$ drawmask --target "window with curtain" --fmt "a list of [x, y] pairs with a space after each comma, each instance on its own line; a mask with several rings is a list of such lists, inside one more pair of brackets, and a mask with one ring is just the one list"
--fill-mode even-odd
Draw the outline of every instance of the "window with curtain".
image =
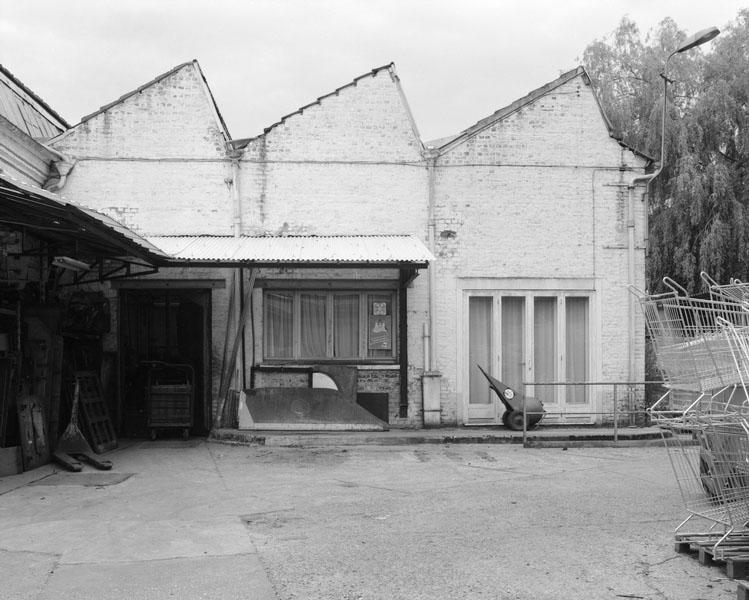
[[[571, 382], [580, 382], [587, 381], [588, 377], [589, 351], [589, 319], [588, 312], [589, 308], [588, 297], [568, 297], [565, 304], [566, 310], [566, 381]], [[586, 386], [567, 386], [567, 396], [566, 400], [568, 404], [583, 404], [587, 402], [587, 391]]]
[[302, 293], [300, 297], [300, 323], [301, 327], [300, 340], [300, 357], [305, 358], [323, 358], [327, 356], [326, 343], [326, 296], [322, 294], [310, 293]]
[[333, 298], [333, 358], [345, 358], [359, 355], [359, 340], [360, 336], [359, 315], [359, 308], [360, 300], [358, 294], [335, 294]]
[[492, 371], [492, 338], [493, 298], [489, 296], [472, 296], [469, 300], [469, 404], [490, 404], [493, 400], [492, 394], [485, 376], [479, 371], [478, 366], [488, 371]]
[[524, 371], [524, 365], [526, 364], [525, 351], [524, 325], [525, 319], [525, 298], [519, 297], [503, 297], [501, 303], [501, 375], [503, 383], [517, 390], [522, 390], [522, 384], [525, 380]]
[[264, 358], [268, 360], [284, 359], [307, 360], [356, 360], [391, 361], [396, 358], [396, 296], [394, 292], [377, 292], [312, 290], [266, 290], [264, 297]]
[[[535, 382], [557, 382], [557, 371], [556, 367], [557, 357], [557, 297], [534, 297], [534, 358]], [[534, 386], [536, 398], [545, 403], [553, 403], [556, 390], [554, 386], [542, 386]]]

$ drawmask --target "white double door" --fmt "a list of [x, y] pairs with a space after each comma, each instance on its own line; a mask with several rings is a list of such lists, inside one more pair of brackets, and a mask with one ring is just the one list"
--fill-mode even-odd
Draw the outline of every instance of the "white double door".
[[[590, 381], [591, 368], [591, 298], [589, 294], [481, 290], [464, 293], [464, 331], [467, 327], [467, 377], [462, 378], [467, 389], [466, 423], [497, 422], [505, 409], [479, 369], [478, 365], [521, 395], [525, 393], [542, 401], [548, 413], [547, 419], [565, 422], [591, 422], [591, 388], [581, 385], [559, 385], [564, 382], [579, 383]], [[523, 385], [523, 383], [554, 383], [558, 385]]]

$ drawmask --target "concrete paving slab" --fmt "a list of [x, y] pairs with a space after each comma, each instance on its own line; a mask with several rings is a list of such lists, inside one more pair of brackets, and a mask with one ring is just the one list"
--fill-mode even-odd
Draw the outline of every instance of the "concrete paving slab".
[[94, 562], [98, 563], [141, 560], [162, 560], [174, 557], [194, 557], [217, 556], [249, 552], [252, 548], [239, 517], [232, 521], [152, 520], [122, 520], [110, 515], [108, 520], [73, 519], [57, 520], [30, 523], [3, 528], [2, 547], [14, 551], [54, 553], [60, 555], [60, 563]]
[[51, 463], [26, 472], [0, 477], [0, 496], [29, 484], [30, 483], [58, 472], [58, 468]]
[[[736, 594], [736, 584], [721, 566], [701, 566], [696, 558], [674, 553], [673, 530], [686, 515], [665, 447], [629, 448], [524, 448], [518, 444], [444, 443], [398, 445], [301, 447], [248, 446], [208, 443], [171, 446], [138, 441], [111, 454], [116, 471], [136, 474], [121, 483], [107, 486], [27, 485], [38, 477], [10, 482], [0, 501], [0, 571], [13, 581], [14, 600], [151, 598], [273, 598], [277, 600], [414, 600], [425, 599], [600, 600], [624, 598], [721, 600]], [[34, 577], [24, 576], [25, 561], [32, 565]]]
[[106, 472], [60, 472], [31, 482], [29, 485], [34, 486], [57, 486], [66, 485], [90, 487], [95, 487], [115, 485], [121, 483], [134, 475], [133, 473]]
[[45, 553], [13, 552], [0, 549], [0, 570], [2, 574], [0, 586], [0, 597], [9, 600], [38, 600], [39, 594], [43, 591], [50, 576], [54, 571], [57, 561], [57, 555]]
[[100, 564], [69, 564], [58, 567], [50, 577], [43, 592], [34, 600], [176, 600], [277, 600], [277, 596], [267, 578], [258, 556], [254, 554], [227, 556], [217, 556], [198, 558], [176, 558], [154, 561], [149, 560]]

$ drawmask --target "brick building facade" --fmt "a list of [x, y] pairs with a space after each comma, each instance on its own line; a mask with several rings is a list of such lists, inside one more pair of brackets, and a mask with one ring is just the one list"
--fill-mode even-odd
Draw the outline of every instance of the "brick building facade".
[[[65, 196], [113, 217], [157, 245], [168, 236], [218, 236], [228, 244], [249, 236], [267, 239], [302, 236], [317, 245], [324, 236], [406, 236], [420, 241], [434, 256], [427, 266], [365, 264], [368, 256], [358, 256], [355, 269], [343, 263], [254, 266], [194, 259], [140, 278], [103, 284], [112, 305], [114, 326], [103, 342], [109, 351], [120, 353], [122, 377], [137, 375], [127, 369], [128, 353], [149, 342], [136, 340], [144, 306], [180, 306], [171, 317], [175, 335], [190, 329], [189, 339], [174, 343], [195, 365], [201, 389], [198, 430], [208, 430], [220, 405], [220, 383], [231, 324], [238, 320], [231, 290], [251, 285], [252, 311], [231, 387], [248, 386], [247, 374], [260, 367], [300, 367], [324, 362], [357, 366], [360, 392], [387, 394], [387, 418], [392, 426], [445, 425], [500, 422], [503, 409], [478, 377], [474, 362], [518, 387], [524, 381], [607, 381], [643, 379], [644, 324], [634, 311], [627, 285], [644, 286], [643, 189], [632, 184], [649, 162], [614, 139], [583, 69], [574, 69], [453, 137], [430, 144], [423, 144], [392, 64], [375, 69], [278, 121], [255, 138], [231, 139], [196, 61], [179, 66], [89, 116], [50, 142], [53, 149], [76, 160], [62, 191]], [[606, 400], [588, 392], [576, 397], [563, 388], [538, 392], [561, 420], [593, 422]], [[123, 391], [121, 424], [127, 425], [128, 395]], [[387, 316], [387, 335], [376, 335], [374, 323], [383, 324]]]

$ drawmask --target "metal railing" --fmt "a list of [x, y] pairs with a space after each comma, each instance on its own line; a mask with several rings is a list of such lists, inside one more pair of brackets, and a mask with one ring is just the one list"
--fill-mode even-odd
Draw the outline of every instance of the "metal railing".
[[[665, 391], [663, 381], [608, 381], [604, 382], [522, 382], [523, 397], [534, 397], [529, 391], [539, 388], [550, 387], [554, 388], [554, 398], [559, 398], [564, 394], [566, 409], [557, 410], [545, 408], [543, 413], [528, 411], [524, 402], [523, 407], [523, 447], [527, 446], [528, 438], [528, 415], [545, 414], [543, 423], [547, 424], [557, 414], [561, 425], [578, 425], [583, 426], [592, 424], [596, 417], [600, 417], [601, 425], [613, 427], [614, 442], [618, 443], [620, 430], [623, 426], [630, 427], [636, 426], [640, 423], [648, 423], [650, 419], [649, 406], [659, 399]], [[567, 403], [570, 391], [585, 398], [583, 403]], [[575, 406], [597, 406], [598, 410], [575, 410]], [[560, 387], [565, 388], [564, 392], [559, 392]]]

